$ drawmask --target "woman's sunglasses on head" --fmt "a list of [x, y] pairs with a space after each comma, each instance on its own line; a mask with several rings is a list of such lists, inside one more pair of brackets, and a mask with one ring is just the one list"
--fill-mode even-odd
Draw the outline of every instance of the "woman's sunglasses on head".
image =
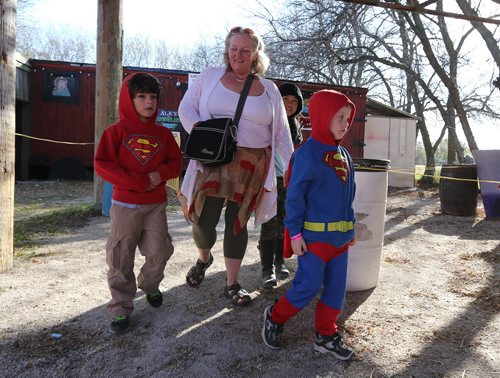
[[244, 28], [240, 26], [235, 26], [237, 27], [233, 27], [230, 31], [230, 33], [243, 33], [251, 35], [251, 34], [255, 34], [253, 30], [249, 28]]

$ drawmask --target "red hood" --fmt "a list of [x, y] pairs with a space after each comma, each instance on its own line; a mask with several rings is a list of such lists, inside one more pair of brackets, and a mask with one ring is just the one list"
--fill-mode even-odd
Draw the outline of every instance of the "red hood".
[[134, 74], [128, 75], [123, 81], [120, 92], [119, 99], [119, 109], [120, 123], [124, 123], [128, 125], [152, 125], [156, 124], [157, 115], [158, 111], [158, 107], [157, 107], [153, 116], [147, 120], [148, 121], [144, 124], [135, 110], [130, 94], [128, 84], [129, 80], [136, 75], [135, 72]]
[[348, 123], [348, 130], [351, 127], [356, 109], [355, 106], [347, 96], [339, 92], [332, 90], [321, 90], [314, 93], [310, 99], [308, 108], [312, 131], [311, 132], [311, 137], [316, 140], [324, 144], [335, 146], [339, 145], [343, 141], [341, 140], [336, 141], [329, 129], [331, 119], [337, 112], [341, 108], [346, 105], [351, 105], [352, 108]]

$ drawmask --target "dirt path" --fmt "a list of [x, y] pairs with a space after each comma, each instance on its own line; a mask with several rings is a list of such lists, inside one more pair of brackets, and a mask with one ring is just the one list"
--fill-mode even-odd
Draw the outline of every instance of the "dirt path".
[[[458, 217], [441, 214], [436, 193], [417, 190], [391, 191], [388, 201], [380, 282], [375, 289], [348, 294], [341, 323], [347, 342], [356, 349], [355, 359], [346, 363], [315, 353], [312, 348], [314, 306], [310, 305], [285, 327], [283, 349], [275, 352], [263, 345], [260, 334], [261, 318], [264, 308], [287, 289], [289, 281], [282, 282], [276, 291], [260, 290], [260, 267], [256, 245], [258, 234], [252, 227], [249, 231], [249, 245], [240, 280], [255, 300], [250, 308], [233, 308], [222, 294], [224, 274], [221, 242], [214, 247], [215, 261], [200, 289], [190, 289], [184, 282], [184, 275], [196, 258], [189, 228], [179, 212], [169, 213], [169, 222], [176, 250], [165, 271], [166, 277], [161, 286], [165, 300], [160, 310], [148, 307], [141, 292], [137, 297], [132, 331], [120, 337], [109, 334], [105, 306], [109, 298], [106, 282], [104, 247], [110, 220], [105, 217], [93, 218], [90, 224], [72, 235], [46, 240], [32, 259], [16, 259], [14, 269], [0, 275], [0, 364], [3, 376], [132, 376], [179, 377], [198, 376], [351, 377], [428, 376], [461, 377], [500, 377], [500, 287], [499, 283], [500, 221], [486, 220], [480, 204], [477, 217]], [[77, 198], [91, 199], [91, 192], [80, 193]], [[293, 260], [289, 264], [294, 271], [297, 263]], [[90, 186], [78, 190], [92, 190]]]

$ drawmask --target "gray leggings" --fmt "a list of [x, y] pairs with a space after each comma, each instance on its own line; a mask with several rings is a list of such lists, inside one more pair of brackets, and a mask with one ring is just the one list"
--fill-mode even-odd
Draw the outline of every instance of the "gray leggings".
[[[199, 220], [198, 224], [193, 225], [192, 233], [195, 244], [200, 249], [211, 249], [215, 243], [217, 238], [216, 226], [219, 222], [220, 217], [225, 200], [224, 198], [220, 198], [207, 196]], [[225, 213], [225, 225], [223, 245], [224, 257], [242, 260], [246, 250], [248, 239], [247, 227], [245, 226], [238, 235], [234, 235], [233, 231], [235, 222], [239, 209], [239, 205], [232, 201], [227, 201]]]

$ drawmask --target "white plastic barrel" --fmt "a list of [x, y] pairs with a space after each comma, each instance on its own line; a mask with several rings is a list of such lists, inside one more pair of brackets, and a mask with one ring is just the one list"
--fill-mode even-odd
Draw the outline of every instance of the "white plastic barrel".
[[346, 291], [359, 291], [371, 289], [378, 284], [381, 258], [384, 236], [386, 206], [387, 202], [388, 172], [390, 160], [363, 159], [354, 159], [356, 191], [353, 206], [356, 218], [355, 230], [356, 234], [356, 244], [349, 249], [347, 280]]

